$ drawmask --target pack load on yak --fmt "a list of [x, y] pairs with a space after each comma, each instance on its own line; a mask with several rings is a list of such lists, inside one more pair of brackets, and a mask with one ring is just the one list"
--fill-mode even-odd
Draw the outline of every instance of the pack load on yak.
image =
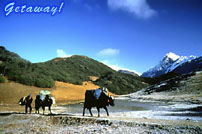
[[95, 90], [93, 90], [94, 93], [93, 94], [96, 99], [100, 99], [99, 98], [102, 92], [107, 96], [109, 96], [108, 89], [103, 87], [101, 88], [99, 88]]
[[50, 91], [46, 90], [41, 90], [39, 94], [41, 100], [44, 101], [46, 95], [47, 95], [53, 100], [53, 104], [55, 104], [55, 99], [51, 93]]
[[25, 100], [26, 96], [22, 97], [19, 101], [19, 105], [24, 106], [25, 104]]

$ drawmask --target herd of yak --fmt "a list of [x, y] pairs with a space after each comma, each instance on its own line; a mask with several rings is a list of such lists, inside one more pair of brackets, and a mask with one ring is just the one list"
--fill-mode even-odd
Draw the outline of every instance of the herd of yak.
[[[52, 114], [51, 109], [52, 103], [53, 105], [53, 100], [48, 96], [50, 95], [46, 95], [45, 98], [46, 99], [41, 99], [40, 95], [37, 95], [35, 101], [35, 113], [37, 113], [37, 111], [39, 115], [39, 111], [40, 107], [42, 107], [43, 111], [43, 113], [44, 115], [45, 107], [49, 107], [50, 114]], [[28, 107], [29, 109], [30, 114], [32, 110], [32, 106], [31, 106], [33, 99], [31, 94], [26, 97], [23, 97], [19, 100], [19, 104], [23, 106], [25, 106], [25, 113], [29, 112], [28, 111]]]
[[[114, 106], [114, 99], [111, 95], [110, 97], [107, 90], [103, 88], [98, 88], [100, 89], [92, 90], [86, 90], [85, 96], [85, 100], [83, 110], [83, 117], [85, 114], [85, 109], [87, 108], [89, 111], [91, 116], [93, 116], [92, 112], [91, 111], [92, 107], [96, 107], [98, 112], [98, 118], [100, 115], [100, 108], [104, 108], [107, 114], [108, 117], [109, 115], [108, 111], [107, 106]], [[41, 95], [37, 95], [35, 101], [35, 113], [38, 113], [39, 115], [39, 110], [41, 106], [43, 110], [43, 113], [44, 115], [45, 107], [48, 107], [50, 112], [50, 114], [52, 114], [51, 109], [51, 105], [52, 107], [53, 102], [52, 98], [48, 95], [47, 96], [46, 94], [44, 99], [41, 99]], [[23, 97], [19, 100], [19, 104], [23, 106], [25, 106], [25, 113], [27, 113], [29, 107], [29, 111], [31, 114], [32, 108], [31, 104], [33, 100], [33, 99], [31, 94], [27, 95], [29, 96]]]

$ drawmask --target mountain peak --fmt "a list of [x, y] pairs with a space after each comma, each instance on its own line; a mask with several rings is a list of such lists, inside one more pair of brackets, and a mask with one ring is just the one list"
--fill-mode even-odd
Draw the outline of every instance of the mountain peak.
[[191, 62], [193, 60], [197, 58], [197, 57], [192, 55], [190, 56], [181, 56], [174, 54], [176, 53], [170, 52], [168, 53], [167, 53], [161, 61], [154, 67], [150, 69], [142, 74], [143, 77], [156, 77], [166, 73], [171, 72], [177, 68], [178, 67], [187, 62]]
[[166, 54], [165, 57], [165, 58], [169, 58], [173, 60], [174, 61], [175, 61], [180, 58], [180, 56], [175, 54], [176, 53], [170, 52]]

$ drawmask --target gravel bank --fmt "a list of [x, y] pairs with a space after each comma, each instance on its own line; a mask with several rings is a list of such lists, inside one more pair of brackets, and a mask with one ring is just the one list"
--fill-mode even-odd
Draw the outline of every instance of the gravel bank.
[[30, 114], [14, 113], [10, 114], [6, 113], [1, 113], [0, 120], [0, 133], [5, 134], [18, 134], [25, 133], [34, 134], [36, 133], [41, 134], [45, 133], [56, 134], [60, 133], [65, 134], [123, 134], [163, 134], [201, 134], [202, 128], [201, 123], [198, 125], [189, 125], [191, 124], [183, 125], [178, 125], [177, 126], [175, 122], [173, 125], [161, 123], [138, 123], [134, 121], [128, 121], [114, 120], [101, 118], [81, 117], [72, 116], [66, 115], [62, 115], [46, 116], [34, 114]]

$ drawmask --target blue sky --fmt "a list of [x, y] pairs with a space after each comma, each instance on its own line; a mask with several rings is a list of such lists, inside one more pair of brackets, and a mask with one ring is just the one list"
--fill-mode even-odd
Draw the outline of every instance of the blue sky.
[[[187, 56], [192, 55], [200, 56], [202, 53], [202, 0], [0, 0], [0, 45], [4, 46], [9, 50], [19, 54], [21, 57], [33, 62], [43, 62], [59, 56], [84, 55], [105, 63], [111, 66], [129, 69], [142, 73], [158, 63], [166, 53], [173, 52], [179, 55]], [[61, 12], [52, 16], [50, 13], [18, 13], [12, 12], [6, 17], [5, 6], [15, 1], [15, 7], [24, 5], [31, 6], [60, 6], [61, 3], [64, 2]]]

